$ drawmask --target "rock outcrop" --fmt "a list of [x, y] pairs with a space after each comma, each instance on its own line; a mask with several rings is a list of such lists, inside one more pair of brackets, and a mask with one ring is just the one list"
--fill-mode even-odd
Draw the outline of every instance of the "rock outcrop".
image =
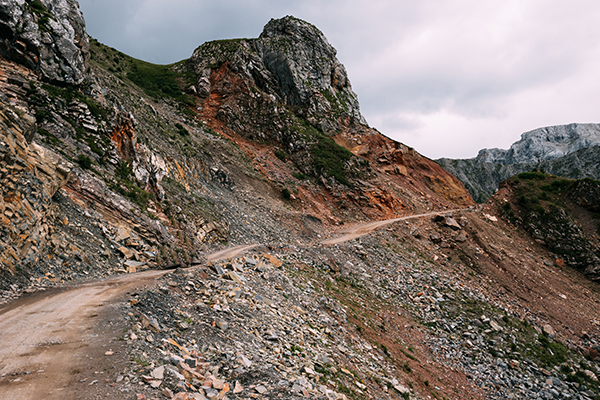
[[560, 266], [567, 266], [581, 271], [592, 280], [600, 280], [600, 246], [597, 235], [600, 227], [594, 214], [600, 209], [600, 182], [588, 178], [583, 180], [569, 180], [538, 172], [528, 172], [520, 174], [501, 183], [499, 192], [490, 202], [498, 204], [500, 212], [508, 220], [518, 226], [522, 226], [534, 240], [555, 254]]
[[[318, 29], [307, 22], [289, 16], [270, 21], [258, 39], [224, 40], [206, 43], [196, 49], [187, 64], [177, 67], [181, 73], [193, 72], [196, 81], [186, 90], [197, 97], [197, 115], [214, 130], [246, 139], [246, 151], [256, 153], [260, 143], [270, 143], [277, 157], [288, 163], [285, 168], [297, 179], [277, 180], [282, 186], [297, 185], [308, 178], [316, 179], [326, 191], [325, 195], [335, 198], [335, 207], [347, 210], [372, 208], [371, 216], [392, 216], [408, 207], [414, 207], [415, 202], [404, 196], [401, 187], [409, 187], [420, 196], [419, 203], [427, 209], [433, 205], [423, 205], [431, 200], [436, 208], [442, 203], [447, 207], [471, 205], [472, 201], [458, 180], [411, 148], [387, 138], [368, 126], [360, 112], [357, 96], [352, 90], [345, 68], [336, 57], [336, 51]], [[267, 176], [280, 175], [276, 162], [264, 166]]]
[[453, 174], [462, 182], [477, 202], [485, 202], [497, 189], [500, 182], [519, 173], [536, 169], [543, 170], [552, 174], [573, 179], [581, 179], [587, 177], [600, 180], [600, 166], [597, 162], [600, 152], [600, 124], [571, 124], [569, 125], [547, 127], [524, 133], [520, 141], [514, 143], [508, 150], [496, 149], [482, 149], [475, 158], [458, 160], [448, 159], [442, 159], [436, 160], [440, 165]]
[[[312, 25], [304, 21], [289, 16], [281, 19], [272, 19], [265, 27], [258, 40], [253, 43], [257, 53], [261, 56], [265, 66], [276, 79], [279, 89], [287, 104], [307, 107], [309, 114], [325, 114], [334, 109], [355, 119], [362, 124], [366, 126], [366, 121], [360, 113], [357, 97], [352, 90], [345, 68], [336, 57], [337, 52], [328, 42], [322, 32]], [[323, 131], [329, 131], [325, 125]]]
[[476, 157], [477, 161], [493, 163], [510, 164], [538, 163], [542, 161], [559, 158], [575, 152], [584, 148], [600, 145], [600, 124], [570, 124], [570, 125], [546, 127], [523, 133], [520, 140], [511, 145], [510, 150], [492, 149], [482, 149]]
[[89, 76], [89, 45], [83, 17], [78, 4], [75, 0], [1, 0], [0, 5], [0, 54], [8, 59], [13, 60], [39, 73], [44, 80], [63, 84], [82, 84]]
[[21, 110], [12, 108], [4, 103], [5, 99], [0, 104], [0, 217], [2, 221], [0, 228], [0, 262], [9, 272], [14, 273], [17, 267], [27, 263], [37, 256], [38, 248], [44, 243], [51, 228], [47, 222], [51, 198], [68, 180], [72, 165], [57, 154], [43, 147], [29, 142], [35, 132], [35, 123], [32, 117]]
[[336, 51], [329, 43], [321, 31], [311, 24], [291, 16], [280, 19], [272, 19], [266, 26], [258, 39], [226, 40], [206, 43], [195, 50], [189, 61], [190, 68], [198, 75], [198, 81], [193, 90], [202, 97], [208, 97], [211, 90], [210, 77], [213, 69], [227, 62], [232, 71], [250, 81], [257, 87], [275, 97], [280, 102], [286, 105], [298, 108], [297, 112], [302, 115], [314, 126], [327, 133], [331, 133], [341, 130], [341, 125], [352, 122], [366, 125], [366, 121], [360, 112], [357, 96], [352, 90], [345, 68], [336, 57]]

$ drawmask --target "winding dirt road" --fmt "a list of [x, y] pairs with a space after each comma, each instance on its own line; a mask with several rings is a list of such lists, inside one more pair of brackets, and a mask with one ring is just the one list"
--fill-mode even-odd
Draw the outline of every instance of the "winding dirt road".
[[[92, 357], [105, 356], [103, 347], [110, 337], [98, 338], [100, 321], [106, 322], [109, 308], [128, 292], [144, 285], [152, 284], [155, 279], [170, 271], [151, 270], [143, 272], [118, 276], [52, 291], [39, 293], [33, 296], [21, 299], [0, 309], [0, 400], [40, 399], [53, 400], [72, 398], [74, 375], [95, 362]], [[356, 226], [346, 231], [342, 236], [324, 241], [321, 244], [331, 245], [361, 237], [381, 227], [395, 222], [414, 218], [425, 217], [453, 212], [449, 210], [403, 217]], [[208, 261], [238, 257], [247, 251], [261, 245], [242, 245], [207, 255]]]
[[[94, 363], [91, 355], [104, 355], [105, 349], [97, 348], [102, 341], [98, 340], [96, 327], [102, 315], [107, 313], [110, 304], [129, 291], [144, 285], [152, 284], [155, 279], [169, 272], [165, 270], [151, 270], [138, 273], [117, 276], [97, 281], [85, 283], [72, 288], [42, 292], [28, 298], [21, 299], [0, 310], [0, 400], [36, 399], [55, 400], [70, 398], [74, 376], [87, 364]], [[236, 257], [257, 246], [248, 245], [234, 247], [208, 255], [207, 260], [226, 259]]]
[[377, 221], [352, 227], [342, 231], [343, 235], [320, 242], [325, 245], [333, 245], [338, 244], [364, 236], [384, 226], [386, 226], [395, 222], [412, 219], [448, 214], [455, 212], [469, 210], [467, 209], [458, 209], [454, 210], [447, 210], [439, 212], [433, 212], [400, 217], [381, 221]]

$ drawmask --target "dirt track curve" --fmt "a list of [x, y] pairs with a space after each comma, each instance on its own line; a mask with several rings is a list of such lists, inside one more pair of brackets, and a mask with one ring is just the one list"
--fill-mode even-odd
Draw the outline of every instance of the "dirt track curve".
[[366, 235], [384, 226], [400, 221], [431, 216], [447, 214], [454, 212], [469, 210], [467, 209], [460, 209], [458, 210], [447, 210], [439, 212], [433, 212], [421, 214], [418, 214], [390, 219], [381, 221], [377, 221], [352, 227], [341, 232], [343, 235], [320, 242], [325, 245], [334, 245], [358, 238]]
[[[99, 344], [97, 327], [108, 321], [106, 309], [129, 291], [150, 283], [169, 271], [150, 270], [143, 272], [117, 276], [72, 287], [44, 292], [19, 300], [0, 309], [0, 400], [43, 399], [50, 400], [70, 398], [71, 386], [74, 372], [96, 362], [90, 355], [95, 345], [95, 354], [104, 355], [104, 351]], [[324, 241], [324, 245], [332, 245], [363, 236], [381, 227], [398, 221], [452, 212], [444, 211], [408, 216], [356, 226], [345, 231], [342, 236]], [[207, 261], [236, 257], [260, 245], [242, 245], [207, 255]]]
[[[143, 272], [118, 276], [79, 285], [73, 288], [39, 293], [31, 297], [18, 300], [0, 310], [0, 400], [40, 399], [51, 400], [66, 399], [66, 390], [73, 380], [73, 371], [81, 370], [86, 363], [95, 363], [90, 357], [90, 347], [95, 345], [97, 334], [93, 328], [100, 323], [99, 317], [110, 303], [134, 288], [149, 284], [169, 271], [150, 270]], [[207, 256], [208, 260], [222, 259], [235, 257], [256, 246], [237, 246]]]

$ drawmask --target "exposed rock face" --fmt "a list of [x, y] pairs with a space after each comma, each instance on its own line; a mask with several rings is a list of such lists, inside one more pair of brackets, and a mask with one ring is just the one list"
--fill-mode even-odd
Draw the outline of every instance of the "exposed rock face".
[[513, 144], [509, 150], [493, 149], [482, 149], [476, 157], [476, 161], [505, 164], [530, 164], [562, 157], [584, 148], [600, 145], [600, 124], [568, 124], [570, 125], [546, 127], [523, 133], [521, 139]]
[[360, 114], [357, 96], [352, 90], [345, 68], [336, 57], [337, 52], [328, 42], [322, 32], [312, 25], [304, 21], [289, 16], [281, 19], [272, 19], [265, 27], [259, 39], [255, 43], [255, 47], [261, 56], [266, 67], [273, 75], [287, 104], [307, 106], [316, 109], [322, 107], [327, 111], [335, 106], [340, 107], [352, 117], [366, 125], [364, 117]]
[[597, 234], [600, 227], [593, 213], [600, 209], [600, 182], [589, 179], [572, 181], [541, 173], [530, 173], [511, 178], [501, 183], [499, 192], [489, 202], [498, 204], [502, 214], [513, 223], [521, 226], [540, 244], [555, 254], [560, 265], [572, 267], [581, 271], [591, 280], [600, 280], [600, 249]]
[[592, 212], [600, 213], [600, 186], [596, 180], [596, 182], [589, 179], [584, 179], [576, 182], [576, 184], [570, 189], [569, 197], [577, 204]]
[[37, 0], [33, 1], [17, 0], [1, 0], [0, 5], [0, 54], [25, 66], [41, 74], [42, 79], [52, 82], [72, 84], [81, 84], [89, 75], [89, 45], [83, 17], [75, 0]]
[[588, 177], [595, 179], [600, 179], [600, 166], [597, 161], [600, 154], [600, 124], [570, 124], [570, 125], [541, 128], [530, 132], [524, 133], [521, 140], [513, 144], [509, 150], [493, 149], [482, 149], [476, 158], [463, 160], [441, 159], [437, 161], [440, 165], [453, 174], [462, 182], [477, 202], [485, 202], [497, 189], [500, 182], [521, 172], [530, 171], [535, 168], [544, 170], [552, 174], [568, 178], [577, 179]]
[[[307, 22], [288, 16], [268, 23], [258, 39], [224, 40], [206, 43], [196, 49], [185, 67], [180, 67], [182, 72], [193, 71], [197, 82], [187, 90], [199, 98], [198, 114], [213, 130], [248, 139], [255, 143], [270, 143], [279, 158], [291, 161], [292, 174], [315, 178], [342, 209], [373, 208], [372, 215], [387, 216], [395, 215], [413, 201], [404, 197], [400, 187], [411, 187], [411, 191], [418, 192], [422, 204], [440, 199], [450, 207], [471, 205], [472, 201], [460, 182], [437, 165], [403, 144], [390, 140], [377, 131], [368, 127], [360, 112], [357, 98], [352, 89], [344, 67], [336, 57], [336, 51], [318, 29]], [[265, 167], [267, 176], [281, 176], [280, 171]], [[249, 142], [248, 152], [257, 152]], [[278, 184], [287, 185], [285, 180], [277, 179]]]
[[266, 26], [258, 39], [229, 40], [206, 43], [195, 50], [190, 60], [190, 67], [198, 74], [198, 83], [193, 90], [202, 97], [208, 97], [211, 90], [210, 77], [214, 68], [228, 62], [231, 70], [249, 80], [259, 88], [275, 96], [281, 103], [301, 108], [300, 113], [308, 119], [310, 123], [327, 133], [340, 130], [345, 119], [349, 118], [352, 122], [366, 125], [366, 121], [360, 113], [357, 97], [352, 90], [345, 68], [336, 57], [336, 51], [329, 43], [321, 31], [307, 22], [289, 16], [284, 18], [270, 21]]
[[7, 266], [9, 272], [14, 272], [17, 265], [28, 262], [30, 257], [36, 257], [37, 247], [43, 244], [50, 229], [46, 221], [52, 197], [67, 181], [72, 167], [66, 160], [49, 150], [35, 144], [28, 143], [27, 138], [31, 139], [35, 130], [35, 124], [32, 117], [19, 110], [6, 106], [3, 98], [0, 104], [0, 218], [0, 265]]

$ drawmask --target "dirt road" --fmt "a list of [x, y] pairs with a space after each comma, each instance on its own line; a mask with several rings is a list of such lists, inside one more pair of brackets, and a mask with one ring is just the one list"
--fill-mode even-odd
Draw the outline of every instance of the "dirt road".
[[[123, 295], [135, 288], [151, 283], [157, 278], [169, 272], [151, 270], [134, 274], [121, 275], [98, 281], [86, 283], [73, 288], [38, 294], [29, 298], [21, 299], [0, 310], [0, 400], [41, 399], [49, 400], [73, 398], [73, 386], [74, 376], [80, 373], [87, 365], [95, 363], [93, 357], [104, 357], [106, 349], [101, 348], [111, 337], [99, 339], [98, 322], [106, 319], [107, 309]], [[257, 245], [232, 247], [206, 256], [208, 260], [224, 259], [238, 256]], [[83, 383], [84, 386], [94, 382]]]
[[[38, 294], [29, 298], [22, 299], [0, 310], [0, 400], [41, 399], [50, 400], [72, 398], [74, 375], [95, 362], [91, 357], [103, 357], [106, 351], [102, 347], [111, 337], [98, 339], [99, 320], [106, 322], [107, 309], [129, 291], [150, 283], [169, 271], [146, 271], [139, 273], [112, 277], [104, 280], [86, 283], [69, 289]], [[347, 230], [343, 236], [321, 242], [327, 245], [339, 243], [365, 235], [381, 227], [399, 221], [448, 213], [452, 211], [444, 211], [408, 216], [356, 226]], [[244, 245], [223, 250], [206, 256], [208, 261], [236, 257], [260, 245]]]
[[464, 211], [467, 209], [461, 209], [457, 210], [448, 210], [440, 212], [432, 212], [407, 216], [364, 224], [349, 228], [342, 231], [343, 235], [320, 242], [325, 245], [334, 245], [358, 238], [366, 235], [384, 226], [400, 221], [431, 216], [448, 214], [459, 211]]
[[120, 276], [97, 282], [85, 284], [73, 289], [51, 293], [40, 293], [33, 297], [20, 300], [0, 311], [0, 399], [65, 399], [65, 390], [71, 379], [72, 372], [90, 360], [85, 359], [94, 333], [92, 328], [97, 322], [97, 317], [107, 303], [134, 287], [149, 283], [169, 271], [147, 271], [141, 273]]

